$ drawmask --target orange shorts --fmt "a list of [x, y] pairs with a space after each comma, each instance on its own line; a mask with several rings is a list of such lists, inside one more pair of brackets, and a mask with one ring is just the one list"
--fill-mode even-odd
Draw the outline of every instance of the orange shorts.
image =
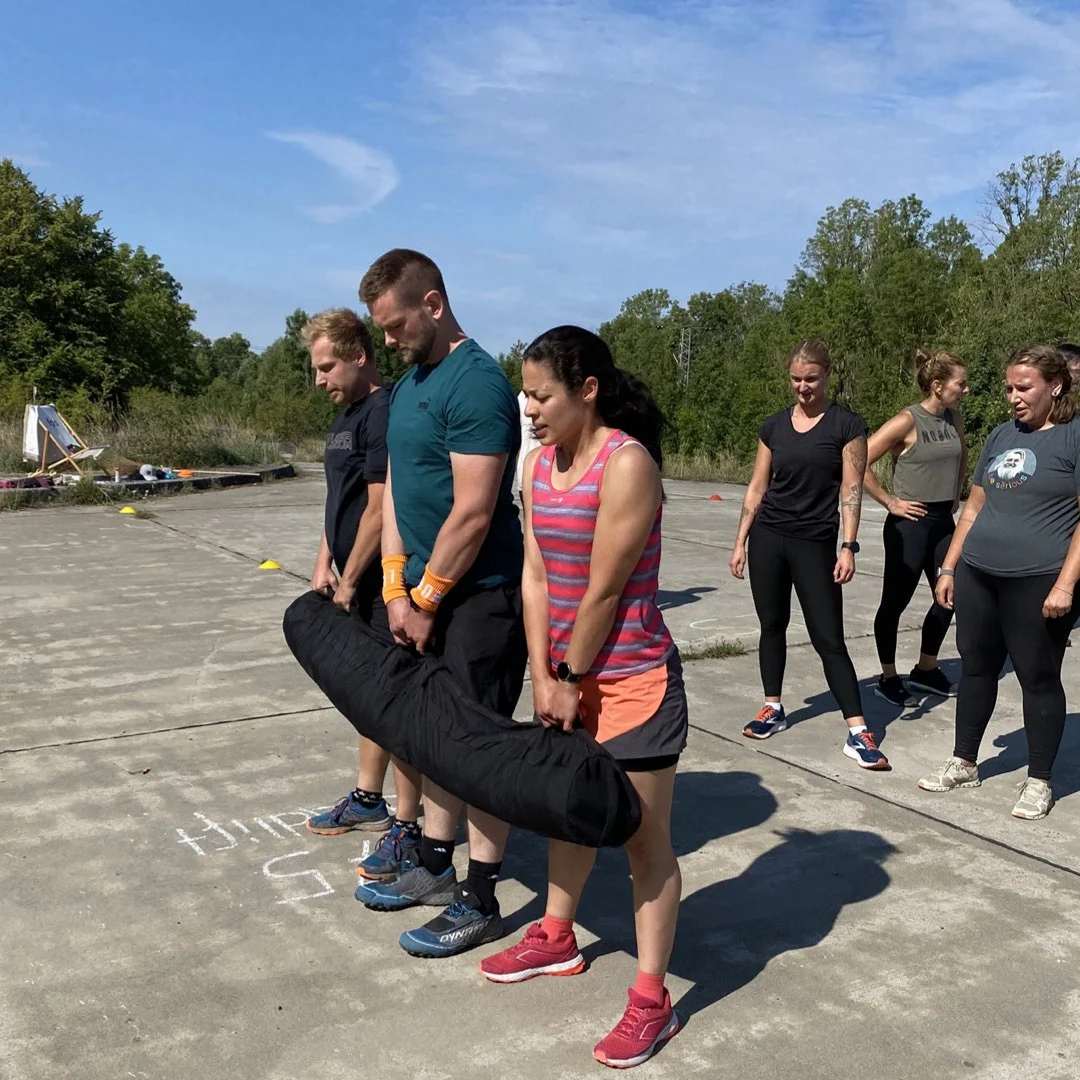
[[688, 713], [679, 655], [675, 651], [666, 663], [642, 673], [613, 680], [601, 680], [587, 676], [581, 680], [579, 714], [583, 727], [619, 761], [678, 755], [685, 746], [688, 727]]

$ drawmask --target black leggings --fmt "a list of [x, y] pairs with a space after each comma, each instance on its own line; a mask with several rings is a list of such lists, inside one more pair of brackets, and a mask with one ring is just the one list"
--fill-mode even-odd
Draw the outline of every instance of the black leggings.
[[[926, 503], [927, 515], [915, 521], [889, 514], [883, 528], [885, 559], [881, 597], [874, 623], [875, 644], [881, 665], [893, 665], [895, 661], [898, 627], [902, 615], [915, 593], [920, 576], [924, 575], [932, 591], [936, 583], [936, 572], [947, 551], [954, 529], [951, 503]], [[938, 654], [952, 618], [951, 612], [934, 602], [925, 616], [922, 629], [921, 652], [931, 657]]]
[[812, 644], [822, 661], [827, 683], [845, 718], [861, 716], [863, 712], [856, 674], [844, 642], [842, 587], [833, 581], [833, 572], [837, 557], [835, 540], [823, 541], [789, 538], [757, 525], [751, 531], [749, 541], [749, 577], [756, 611], [760, 622], [759, 663], [765, 696], [781, 696], [786, 661], [786, 632], [790, 619], [792, 586], [798, 598]]
[[956, 572], [955, 599], [957, 642], [963, 665], [956, 708], [954, 756], [977, 762], [981, 740], [995, 707], [999, 677], [1007, 655], [1011, 660], [1022, 691], [1024, 724], [1028, 741], [1029, 775], [1048, 782], [1063, 734], [1066, 706], [1060, 671], [1068, 638], [1077, 610], [1060, 618], [1045, 619], [1040, 610], [1058, 575], [1053, 573], [1022, 577], [1001, 577], [973, 568], [961, 560]]

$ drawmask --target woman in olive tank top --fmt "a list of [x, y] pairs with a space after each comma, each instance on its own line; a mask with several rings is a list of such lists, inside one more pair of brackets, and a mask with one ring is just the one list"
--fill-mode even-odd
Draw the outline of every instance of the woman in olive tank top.
[[[925, 396], [922, 402], [906, 408], [876, 431], [868, 441], [868, 462], [863, 489], [889, 511], [883, 530], [885, 561], [881, 598], [874, 625], [876, 646], [882, 670], [874, 693], [902, 709], [917, 703], [908, 690], [952, 697], [956, 690], [938, 666], [937, 655], [951, 622], [951, 612], [933, 602], [924, 619], [919, 660], [904, 683], [896, 671], [895, 658], [899, 621], [916, 590], [920, 576], [925, 575], [932, 591], [954, 529], [954, 519], [967, 458], [962, 419], [957, 408], [968, 391], [965, 366], [950, 354], [919, 349], [916, 355], [916, 379]], [[886, 493], [874, 474], [871, 465], [888, 452], [893, 458], [893, 494]]]

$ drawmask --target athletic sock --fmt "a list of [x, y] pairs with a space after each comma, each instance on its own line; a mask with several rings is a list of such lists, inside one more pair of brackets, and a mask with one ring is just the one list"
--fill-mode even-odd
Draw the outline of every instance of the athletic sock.
[[452, 863], [455, 844], [453, 840], [436, 840], [422, 834], [420, 842], [419, 861], [421, 866], [437, 877], [445, 873]]
[[488, 915], [496, 909], [495, 889], [501, 868], [501, 862], [487, 863], [469, 859], [467, 874], [462, 890], [462, 899], [468, 906], [476, 908]]
[[574, 919], [564, 919], [545, 914], [541, 927], [546, 936], [549, 943], [555, 943], [571, 935], [573, 931]]
[[856, 735], [860, 733], [868, 730], [866, 725], [857, 725], [859, 726], [849, 727], [848, 730], [849, 735]]
[[383, 800], [383, 796], [381, 792], [373, 792], [357, 788], [352, 793], [353, 800], [360, 803], [365, 809], [375, 809]]
[[409, 839], [419, 841], [422, 835], [420, 827], [416, 820], [407, 821], [395, 816], [392, 820], [391, 825], [399, 828], [407, 835]]
[[637, 994], [658, 1006], [662, 1005], [664, 1001], [664, 986], [665, 978], [664, 974], [654, 975], [639, 971], [633, 989]]
[[764, 708], [773, 709], [782, 712], [783, 710], [782, 702], [775, 702], [765, 701], [764, 704]]

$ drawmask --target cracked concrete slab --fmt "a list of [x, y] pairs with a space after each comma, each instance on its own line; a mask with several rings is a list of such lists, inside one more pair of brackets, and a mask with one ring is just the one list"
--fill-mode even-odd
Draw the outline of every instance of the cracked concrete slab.
[[[353, 899], [354, 865], [371, 841], [358, 834], [320, 839], [303, 830], [304, 815], [341, 797], [356, 768], [352, 732], [292, 661], [279, 634], [282, 608], [303, 588], [318, 537], [322, 484], [315, 474], [294, 482], [151, 502], [156, 519], [127, 521], [100, 509], [53, 509], [0, 516], [0, 952], [0, 1074], [13, 1080], [171, 1078], [305, 1080], [365, 1070], [399, 1078], [599, 1076], [589, 1050], [618, 1018], [635, 965], [628, 880], [622, 852], [603, 851], [580, 912], [578, 935], [590, 965], [582, 976], [501, 988], [479, 978], [474, 954], [431, 963], [407, 957], [395, 940], [418, 916], [369, 912]], [[750, 591], [725, 571], [741, 493], [720, 485], [669, 484], [662, 586], [667, 616], [681, 641], [740, 636], [752, 648], [744, 657], [686, 664], [693, 729], [678, 781], [674, 833], [685, 885], [669, 985], [686, 1028], [640, 1075], [764, 1078], [1070, 1080], [1078, 1074], [1080, 922], [1076, 720], [1071, 717], [1057, 777], [1059, 802], [1046, 822], [1018, 823], [1007, 812], [1024, 761], [1019, 692], [1007, 674], [987, 741], [987, 782], [977, 791], [930, 797], [913, 781], [951, 749], [952, 702], [935, 700], [898, 717], [867, 693], [867, 712], [895, 766], [890, 774], [866, 774], [839, 753], [843, 729], [806, 636], [793, 627], [785, 700], [798, 723], [763, 745], [738, 735], [760, 703]], [[869, 631], [880, 585], [880, 523], [868, 506], [859, 574], [846, 593], [851, 651], [866, 692], [876, 669]], [[514, 833], [499, 894], [511, 934], [542, 913], [546, 853], [539, 839]], [[909, 610], [900, 655], [914, 651], [925, 592]], [[1070, 701], [1080, 688], [1071, 653], [1065, 671]], [[256, 570], [267, 554], [286, 565], [286, 573]]]

